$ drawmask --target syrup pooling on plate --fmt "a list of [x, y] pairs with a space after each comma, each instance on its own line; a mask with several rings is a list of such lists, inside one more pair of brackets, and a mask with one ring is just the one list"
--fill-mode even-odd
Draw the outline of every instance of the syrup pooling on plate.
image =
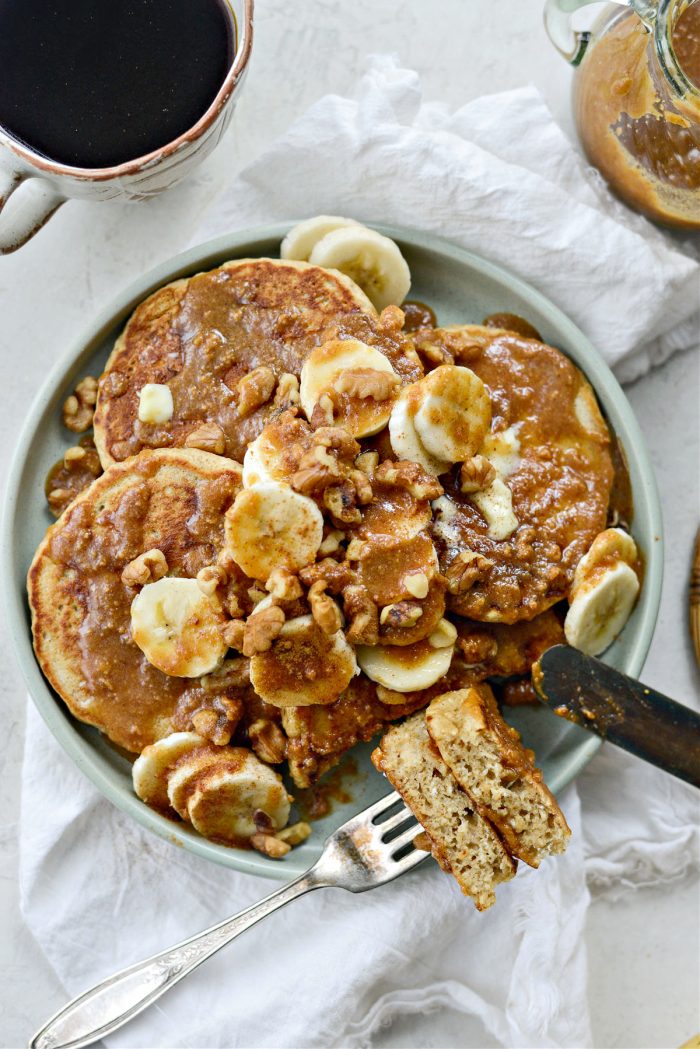
[[[606, 524], [612, 473], [607, 429], [584, 378], [560, 352], [538, 340], [490, 326], [439, 328], [425, 308], [415, 329], [395, 302], [378, 312], [349, 278], [306, 263], [242, 260], [160, 289], [135, 311], [102, 376], [94, 426], [105, 473], [68, 505], [37, 554], [29, 581], [38, 657], [48, 677], [72, 710], [136, 754], [147, 752], [146, 772], [134, 779], [141, 796], [190, 822], [200, 833], [280, 859], [306, 831], [283, 829], [281, 811], [246, 786], [257, 761], [276, 774], [287, 769], [296, 788], [309, 788], [351, 748], [444, 695], [490, 680], [521, 679], [545, 648], [562, 640], [564, 611], [577, 566]], [[573, 620], [573, 635], [603, 642], [590, 623], [617, 593], [596, 555]], [[66, 420], [90, 426], [92, 382], [67, 402]], [[148, 386], [168, 389], [168, 416], [151, 421], [142, 392]], [[556, 423], [546, 413], [555, 395], [563, 408]], [[558, 585], [537, 588], [548, 569], [557, 574]]]

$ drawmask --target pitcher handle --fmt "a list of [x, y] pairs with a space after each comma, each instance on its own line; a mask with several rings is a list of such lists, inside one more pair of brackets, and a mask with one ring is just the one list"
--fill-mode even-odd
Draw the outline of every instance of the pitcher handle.
[[[585, 53], [591, 38], [590, 30], [573, 30], [571, 23], [571, 16], [575, 11], [599, 0], [546, 0], [544, 15], [545, 28], [553, 44], [570, 63], [575, 66], [579, 65]], [[610, 0], [618, 5], [631, 7], [639, 16], [648, 29], [652, 29], [658, 8], [648, 0]]]
[[2, 213], [10, 197], [21, 187], [21, 191], [12, 204], [10, 213], [0, 214], [0, 255], [9, 254], [23, 245], [35, 234], [66, 199], [52, 184], [41, 178], [27, 177], [19, 171], [12, 169], [0, 168], [0, 213]]

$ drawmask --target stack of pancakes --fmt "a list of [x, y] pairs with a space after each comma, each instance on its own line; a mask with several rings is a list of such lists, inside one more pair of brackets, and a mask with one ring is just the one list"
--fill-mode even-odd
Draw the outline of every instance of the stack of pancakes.
[[[395, 306], [379, 314], [356, 284], [340, 273], [299, 262], [247, 258], [163, 287], [136, 308], [100, 376], [93, 437], [103, 472], [73, 499], [38, 548], [28, 579], [35, 649], [45, 676], [73, 713], [134, 755], [175, 732], [197, 732], [219, 745], [251, 748], [264, 763], [278, 767], [286, 760], [295, 785], [309, 787], [356, 742], [369, 740], [388, 723], [407, 718], [444, 693], [490, 681], [519, 680], [546, 648], [564, 638], [559, 603], [568, 597], [578, 562], [606, 525], [613, 474], [608, 432], [586, 379], [559, 351], [511, 330], [468, 325], [407, 331]], [[227, 546], [226, 522], [245, 482], [244, 453], [264, 432], [312, 453], [334, 421], [315, 412], [305, 420], [296, 383], [310, 354], [332, 340], [356, 340], [387, 358], [400, 392], [437, 367], [466, 367], [483, 382], [492, 404], [488, 456], [508, 485], [516, 527], [502, 539], [463, 487], [459, 463], [444, 470], [436, 488], [419, 481], [397, 484], [388, 467], [397, 459], [387, 427], [359, 439], [343, 461], [344, 479], [365, 472], [368, 493], [348, 511], [309, 488], [323, 516], [323, 540], [315, 562], [291, 573], [302, 582], [279, 600], [261, 578], [247, 577]], [[153, 550], [162, 552], [167, 577], [215, 579], [223, 624], [234, 647], [206, 675], [180, 676], [158, 670], [132, 638], [131, 606], [145, 580], [128, 567]], [[298, 701], [272, 702], [251, 685], [251, 662], [282, 658], [285, 633], [273, 635], [267, 650], [258, 650], [248, 625], [257, 610], [282, 608], [287, 624], [334, 614], [328, 600], [338, 609], [339, 634], [360, 662], [339, 694], [314, 701], [321, 664], [298, 672]], [[443, 674], [425, 688], [400, 686], [404, 669], [430, 644], [450, 649]], [[148, 383], [170, 388], [173, 413], [162, 423], [140, 419], [140, 392]], [[380, 614], [374, 637], [352, 633], [353, 601], [369, 593]], [[382, 666], [396, 652], [399, 688], [373, 673], [373, 654], [384, 647]], [[401, 581], [407, 572], [430, 582], [408, 602]], [[244, 408], [240, 385], [251, 375], [263, 379]], [[435, 564], [423, 558], [421, 543], [435, 551]], [[342, 455], [327, 437], [329, 453]]]

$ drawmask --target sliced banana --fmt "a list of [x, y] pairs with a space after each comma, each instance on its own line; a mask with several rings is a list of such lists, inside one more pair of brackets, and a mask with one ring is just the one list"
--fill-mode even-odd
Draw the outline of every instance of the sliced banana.
[[329, 233], [341, 228], [359, 225], [355, 220], [339, 216], [325, 215], [318, 215], [303, 221], [294, 226], [287, 234], [282, 241], [280, 251], [281, 259], [308, 261], [316, 243]]
[[410, 692], [422, 690], [429, 687], [439, 680], [448, 672], [454, 651], [454, 643], [439, 647], [435, 647], [426, 639], [409, 646], [358, 646], [356, 653], [359, 666], [369, 678], [382, 686], [397, 692]]
[[414, 416], [414, 425], [419, 438], [428, 453], [436, 458], [454, 463], [461, 462], [475, 454], [489, 431], [491, 423], [491, 404], [489, 395], [482, 381], [469, 368], [453, 365], [440, 365], [417, 383], [420, 393], [420, 404]]
[[167, 809], [169, 804], [167, 793], [167, 774], [177, 760], [206, 742], [194, 732], [178, 732], [165, 737], [146, 747], [141, 753], [132, 766], [132, 779], [134, 790], [138, 797], [150, 806], [160, 809]]
[[409, 268], [396, 243], [383, 235], [358, 224], [331, 231], [315, 243], [309, 259], [312, 264], [341, 271], [355, 282], [365, 293], [378, 311], [390, 305], [401, 305], [410, 288], [411, 280]]
[[566, 616], [564, 626], [566, 639], [571, 646], [589, 655], [597, 655], [603, 652], [616, 638], [624, 626], [634, 606], [640, 587], [636, 573], [628, 563], [619, 560], [612, 563], [577, 590]]
[[597, 535], [588, 551], [580, 560], [575, 571], [570, 593], [570, 601], [574, 598], [577, 592], [595, 582], [596, 578], [608, 567], [617, 562], [623, 562], [633, 568], [637, 565], [639, 558], [635, 540], [621, 528], [608, 528]]
[[196, 579], [165, 577], [153, 583], [146, 584], [131, 604], [131, 630], [133, 639], [151, 664], [166, 674], [179, 677], [197, 677], [215, 670], [223, 660], [227, 647], [218, 629], [227, 620], [217, 598], [203, 593]]
[[438, 459], [428, 452], [417, 433], [414, 420], [421, 400], [417, 388], [420, 384], [416, 383], [410, 386], [404, 387], [393, 406], [389, 420], [389, 432], [392, 449], [398, 458], [416, 462], [431, 474], [438, 476], [450, 469], [450, 463], [443, 459]]
[[241, 569], [251, 578], [266, 581], [275, 567], [284, 567], [294, 572], [313, 562], [323, 538], [323, 516], [312, 500], [278, 481], [268, 481], [255, 484], [239, 492], [232, 506], [226, 513], [225, 530], [226, 548]]
[[247, 488], [269, 481], [284, 481], [285, 475], [281, 451], [273, 439], [274, 431], [272, 427], [266, 427], [248, 447], [244, 455], [243, 462], [242, 478], [243, 486]]
[[357, 438], [373, 435], [383, 429], [389, 419], [394, 401], [400, 385], [400, 379], [387, 358], [378, 350], [356, 339], [336, 339], [325, 343], [313, 350], [302, 366], [300, 385], [300, 402], [309, 421], [315, 408], [324, 393], [330, 395], [335, 407], [334, 420]]
[[282, 707], [327, 704], [337, 700], [358, 670], [354, 652], [341, 630], [331, 635], [324, 634], [311, 615], [304, 615], [287, 621], [276, 640], [268, 651], [254, 655], [250, 663], [250, 681], [257, 695], [266, 702]]
[[519, 431], [522, 423], [515, 423], [506, 429], [487, 434], [479, 450], [479, 454], [483, 455], [491, 464], [500, 478], [504, 480], [516, 471], [521, 464]]
[[244, 748], [226, 747], [223, 760], [214, 764], [196, 780], [186, 802], [187, 816], [197, 831], [205, 837], [234, 846], [251, 837], [257, 830], [254, 815], [259, 811], [268, 816], [274, 830], [284, 828], [289, 818], [290, 800], [280, 775], [262, 762], [250, 751]]
[[498, 541], [506, 539], [517, 529], [519, 522], [513, 511], [511, 489], [500, 477], [496, 477], [489, 487], [482, 491], [472, 493], [469, 497], [478, 508], [486, 520], [488, 528], [489, 537]]

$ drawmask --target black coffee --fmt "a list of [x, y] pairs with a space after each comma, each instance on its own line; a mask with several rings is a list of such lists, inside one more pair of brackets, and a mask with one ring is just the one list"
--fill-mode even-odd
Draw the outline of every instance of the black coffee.
[[0, 125], [13, 136], [50, 159], [78, 167], [108, 167], [133, 159], [166, 145], [193, 126], [213, 101], [233, 60], [236, 44], [233, 17], [225, 0], [0, 0]]

